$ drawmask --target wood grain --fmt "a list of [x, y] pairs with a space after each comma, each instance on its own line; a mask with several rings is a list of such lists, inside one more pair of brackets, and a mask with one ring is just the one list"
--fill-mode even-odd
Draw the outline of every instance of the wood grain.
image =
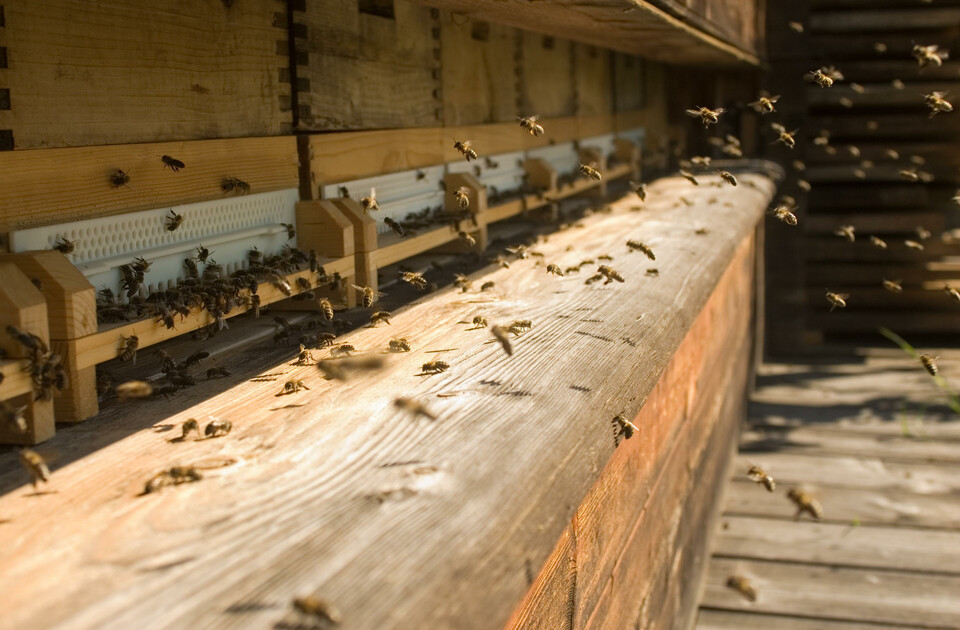
[[[83, 433], [64, 430], [52, 443], [64, 452], [63, 466], [54, 471], [52, 485], [58, 492], [36, 501], [17, 490], [0, 497], [0, 513], [13, 515], [4, 528], [17, 550], [0, 558], [0, 584], [12, 624], [42, 628], [67, 621], [75, 628], [256, 627], [298, 620], [288, 608], [291, 597], [313, 592], [334, 602], [344, 613], [343, 627], [491, 628], [503, 624], [529, 585], [522, 557], [546, 558], [613, 451], [609, 420], [617, 411], [635, 416], [773, 194], [773, 184], [761, 176], [741, 175], [757, 185], [725, 190], [737, 208], [718, 207], [700, 215], [710, 239], [676, 227], [675, 195], [689, 193], [704, 210], [708, 192], [689, 191], [685, 183], [671, 178], [652, 185], [646, 213], [628, 212], [629, 201], [614, 204], [614, 213], [584, 219], [584, 227], [553, 235], [537, 249], [561, 265], [607, 252], [628, 283], [621, 287], [584, 286], [582, 278], [553, 279], [531, 260], [475, 277], [497, 281], [494, 295], [444, 290], [393, 314], [390, 327], [364, 328], [345, 337], [363, 353], [381, 352], [390, 336], [407, 336], [415, 351], [395, 357], [383, 371], [341, 383], [321, 381], [313, 367], [293, 368], [275, 352], [252, 346], [238, 353], [232, 385], [202, 384], [171, 399], [109, 408], [82, 429], [95, 432], [95, 453]], [[137, 498], [145, 480], [164, 466], [232, 456], [237, 464], [207, 471], [204, 481]], [[234, 421], [228, 438], [171, 444], [149, 427], [210, 415]], [[534, 329], [515, 340], [515, 355], [509, 358], [482, 333], [455, 323], [479, 312], [494, 321], [533, 319]], [[437, 422], [415, 420], [391, 409], [396, 395], [419, 397], [441, 416]], [[658, 251], [659, 278], [644, 277], [647, 261], [626, 251], [625, 239], [642, 236]], [[275, 398], [280, 382], [245, 382], [240, 379], [281, 372], [276, 379], [305, 378], [311, 389], [286, 400]], [[453, 367], [441, 376], [417, 377], [420, 363], [440, 357]], [[0, 483], [16, 486], [18, 475], [5, 453]]]

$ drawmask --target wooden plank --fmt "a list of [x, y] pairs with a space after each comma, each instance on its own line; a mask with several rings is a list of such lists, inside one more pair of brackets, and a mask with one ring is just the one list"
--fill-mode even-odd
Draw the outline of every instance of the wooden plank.
[[581, 117], [610, 115], [613, 111], [613, 83], [612, 53], [608, 50], [578, 43], [574, 44], [573, 55], [574, 86], [576, 95], [575, 114]]
[[826, 234], [834, 236], [835, 230], [841, 225], [855, 225], [859, 233], [874, 234], [882, 237], [889, 234], [905, 235], [910, 233], [919, 225], [926, 227], [935, 235], [945, 231], [945, 219], [943, 213], [935, 212], [917, 212], [913, 211], [906, 213], [892, 212], [870, 212], [866, 211], [848, 212], [826, 212], [818, 210], [817, 214], [809, 215], [803, 218], [804, 234]]
[[880, 11], [870, 8], [858, 10], [820, 11], [811, 15], [807, 25], [812, 32], [841, 32], [846, 33], [920, 30], [925, 29], [938, 29], [947, 24], [955, 24], [960, 21], [960, 7], [917, 7], [906, 9], [887, 9]]
[[[700, 609], [696, 630], [768, 630], [772, 628], [779, 630], [889, 630], [889, 624], [879, 624], [826, 620], [819, 618], [799, 618], [790, 616], [737, 611], [708, 609]], [[904, 630], [917, 630], [918, 626], [901, 625], [897, 626]]]
[[960, 278], [960, 269], [953, 262], [940, 265], [928, 263], [925, 268], [921, 266], [909, 266], [894, 264], [859, 264], [849, 263], [839, 268], [834, 264], [816, 262], [809, 265], [808, 272], [808, 282], [809, 286], [848, 285], [858, 284], [873, 287], [885, 277], [892, 279], [899, 279], [912, 284], [928, 282], [941, 289], [944, 282], [952, 282]]
[[[185, 0], [121, 0], [93, 5], [75, 0], [52, 0], [42, 3], [25, 0], [4, 1], [7, 62], [3, 87], [10, 88], [12, 108], [3, 114], [18, 149], [202, 139], [206, 138], [280, 135], [292, 121], [282, 102], [290, 98], [290, 84], [282, 82], [281, 71], [289, 66], [286, 54], [278, 54], [278, 43], [286, 40], [285, 20], [278, 22], [275, 15], [284, 10], [284, 3], [275, 1], [226, 4]], [[74, 170], [61, 163], [45, 172], [46, 179], [73, 176]], [[105, 164], [102, 179], [114, 168], [129, 168], [118, 164]], [[70, 191], [79, 202], [85, 197]], [[149, 195], [149, 188], [144, 187], [140, 195]], [[160, 154], [146, 158], [159, 161]]]
[[564, 0], [543, 5], [522, 0], [457, 0], [453, 1], [417, 0], [427, 5], [463, 14], [470, 18], [496, 22], [558, 38], [564, 38], [668, 63], [727, 65], [735, 66], [742, 63], [758, 65], [759, 61], [753, 42], [736, 42], [726, 41], [672, 15], [658, 6], [639, 0], [634, 1], [626, 12], [622, 5], [598, 0]]
[[[854, 521], [864, 525], [884, 525], [934, 529], [960, 529], [960, 506], [949, 499], [950, 494], [929, 494], [919, 495], [911, 491], [854, 489], [821, 486], [811, 490], [823, 505], [823, 522], [851, 525]], [[786, 489], [772, 495], [749, 480], [736, 480], [729, 485], [725, 514], [740, 516], [752, 516], [793, 520], [796, 506], [785, 496]]]
[[852, 527], [848, 524], [814, 523], [765, 518], [727, 516], [722, 519], [719, 537], [712, 551], [715, 557], [779, 561], [821, 565], [833, 567], [852, 567], [959, 575], [960, 545], [960, 531], [913, 530], [899, 526], [895, 527], [875, 526]]
[[[10, 230], [117, 214], [124, 212], [217, 199], [224, 196], [221, 184], [226, 176], [235, 176], [247, 182], [254, 193], [298, 187], [298, 157], [295, 137], [288, 136], [272, 138], [245, 138], [20, 151], [0, 153], [0, 232]], [[110, 177], [119, 168], [130, 175], [130, 184], [116, 188], [111, 185]], [[186, 167], [175, 174], [161, 162], [162, 155], [169, 155], [184, 162]]]
[[[891, 54], [888, 44], [888, 53], [875, 60], [867, 61], [852, 61], [843, 63], [842, 70], [846, 82], [857, 82], [864, 84], [871, 82], [884, 82], [888, 84], [894, 78], [899, 78], [908, 85], [908, 89], [912, 90], [918, 81], [946, 80], [956, 80], [960, 75], [960, 61], [954, 60], [945, 60], [942, 66], [929, 65], [923, 69], [919, 69], [916, 61], [907, 57], [910, 51], [909, 46], [904, 46], [904, 50]], [[928, 41], [924, 37], [924, 45]]]
[[[936, 91], [944, 92], [956, 87], [960, 79], [960, 74], [955, 71], [950, 81], [941, 80], [935, 81], [926, 77], [921, 77], [921, 81], [913, 82], [901, 89], [895, 88], [889, 81], [884, 83], [862, 83], [863, 91], [857, 91], [848, 84], [838, 84], [829, 89], [822, 89], [814, 85], [807, 87], [807, 106], [822, 108], [843, 108], [853, 112], [858, 112], [871, 108], [897, 108], [901, 110], [913, 108], [917, 115], [929, 114], [929, 109], [924, 102], [923, 95]], [[853, 108], [847, 108], [840, 103], [841, 99], [849, 99], [853, 104]]]
[[519, 34], [521, 38], [518, 74], [519, 105], [522, 112], [530, 112], [546, 117], [573, 116], [576, 112], [576, 93], [574, 87], [573, 51], [574, 43], [567, 39], [560, 39], [537, 32], [523, 31]]
[[852, 243], [836, 235], [804, 238], [804, 243], [813, 258], [819, 262], [852, 262], [897, 265], [908, 263], [923, 266], [927, 261], [960, 256], [960, 243], [951, 243], [930, 239], [923, 242], [924, 250], [920, 251], [905, 245], [903, 241], [911, 239], [916, 241], [917, 235], [909, 233], [895, 236], [888, 236], [884, 241], [887, 245], [887, 249], [882, 249], [869, 242], [870, 232], [858, 230], [861, 236]]
[[[801, 566], [785, 563], [713, 559], [704, 600], [705, 607], [782, 614], [800, 617], [892, 624], [910, 624], [925, 628], [947, 628], [954, 626], [960, 612], [960, 602], [955, 595], [960, 589], [960, 578], [895, 572], [829, 568], [817, 566]], [[751, 575], [758, 588], [757, 602], [750, 602], [737, 592], [726, 586], [727, 577], [736, 573]]]
[[853, 332], [865, 332], [869, 334], [876, 334], [879, 327], [888, 327], [904, 333], [951, 333], [960, 332], [960, 323], [956, 313], [944, 312], [919, 312], [915, 310], [893, 311], [881, 311], [865, 308], [859, 308], [855, 303], [840, 313], [816, 312], [811, 314], [809, 318], [810, 326], [823, 331], [852, 333]]
[[[925, 45], [934, 44], [948, 50], [956, 44], [956, 30], [943, 23], [939, 28], [924, 29], [923, 33], [890, 31], [881, 33], [869, 32], [860, 34], [852, 33], [810, 33], [805, 38], [804, 56], [809, 58], [809, 50], [813, 51], [816, 57], [844, 63], [848, 60], [867, 61], [880, 60], [884, 61], [909, 59], [912, 48], [917, 42], [918, 36], [922, 37]], [[876, 53], [875, 46], [878, 42], [886, 44], [887, 51], [882, 54]]]
[[[385, 369], [338, 383], [321, 381], [313, 367], [292, 368], [290, 352], [252, 346], [227, 365], [237, 376], [226, 389], [211, 380], [170, 399], [107, 408], [92, 427], [104, 433], [82, 439], [54, 438], [67, 463], [53, 473], [57, 492], [38, 501], [11, 491], [0, 497], [0, 512], [17, 515], [4, 525], [17, 550], [0, 558], [0, 587], [9, 603], [10, 623], [31, 627], [56, 625], [69, 617], [77, 628], [168, 627], [245, 628], [297, 622], [287, 604], [292, 596], [315, 593], [334, 602], [352, 627], [483, 628], [503, 625], [529, 585], [522, 557], [544, 558], [553, 548], [613, 451], [609, 420], [619, 410], [634, 417], [773, 194], [770, 180], [744, 173], [741, 186], [726, 191], [735, 207], [719, 207], [701, 218], [714, 237], [700, 240], [675, 229], [673, 199], [687, 193], [703, 204], [710, 191], [692, 191], [675, 177], [653, 184], [647, 212], [629, 212], [632, 199], [615, 204], [613, 212], [586, 217], [583, 228], [553, 234], [536, 248], [560, 266], [608, 252], [627, 281], [630, 299], [617, 287], [585, 286], [581, 278], [553, 279], [531, 260], [479, 274], [472, 281], [495, 280], [497, 294], [482, 298], [450, 288], [394, 313], [389, 327], [362, 328], [342, 338], [365, 353], [378, 353], [392, 336], [407, 336], [415, 351], [394, 356]], [[209, 471], [202, 482], [139, 498], [145, 479], [165, 466], [231, 456], [240, 464]], [[147, 427], [211, 415], [234, 421], [229, 438], [171, 444]], [[516, 340], [514, 356], [508, 357], [484, 335], [455, 323], [480, 311], [493, 321], [531, 318], [535, 328]], [[646, 260], [624, 253], [624, 240], [640, 229], [664, 262], [659, 278], [645, 277]], [[250, 378], [283, 371], [281, 378], [305, 378], [311, 389], [290, 402], [275, 398], [279, 382], [244, 382]], [[441, 416], [437, 422], [418, 421], [393, 411], [391, 400], [399, 395], [421, 398]], [[446, 373], [427, 378], [416, 376], [420, 363], [440, 356], [453, 365]], [[0, 484], [15, 489], [23, 480], [4, 452]], [[147, 613], [160, 601], [177, 602], [162, 616]], [[418, 575], [417, 581], [395, 580], [397, 575]], [[392, 489], [385, 502], [369, 498]], [[599, 363], [584, 371], [585, 355]], [[727, 308], [742, 309], [741, 301], [729, 301]], [[41, 579], [22, 580], [23, 570]]]
[[861, 139], [875, 139], [886, 138], [894, 140], [925, 141], [929, 140], [944, 141], [948, 140], [955, 141], [960, 132], [960, 120], [956, 117], [939, 115], [932, 119], [926, 116], [914, 114], [882, 113], [855, 113], [838, 113], [834, 115], [811, 115], [808, 120], [808, 128], [815, 130], [825, 128], [831, 130], [833, 142], [855, 142]]

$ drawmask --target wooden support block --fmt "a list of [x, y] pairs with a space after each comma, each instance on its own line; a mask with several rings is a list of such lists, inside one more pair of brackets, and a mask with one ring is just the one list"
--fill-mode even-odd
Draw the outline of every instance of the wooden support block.
[[304, 201], [296, 203], [296, 224], [299, 248], [305, 251], [314, 250], [322, 257], [337, 258], [353, 255], [355, 248], [353, 223], [329, 200], [318, 200], [316, 201]]
[[[487, 193], [486, 188], [472, 173], [447, 173], [444, 178], [445, 188], [445, 210], [454, 215], [458, 215], [463, 212], [454, 194], [457, 190], [462, 188], [466, 190], [470, 205], [468, 209], [472, 216], [472, 220], [462, 221], [462, 229], [473, 237], [477, 243], [476, 247], [467, 247], [465, 251], [484, 251], [487, 246], [487, 226], [484, 219], [488, 205]], [[465, 244], [460, 244], [460, 251], [464, 251]]]
[[30, 391], [7, 400], [6, 403], [14, 407], [25, 407], [23, 414], [27, 428], [26, 433], [19, 433], [9, 427], [0, 425], [0, 444], [8, 444], [31, 445], [46, 441], [55, 435], [54, 401], [50, 399], [44, 400], [34, 400], [34, 393]]
[[636, 181], [641, 181], [642, 174], [641, 171], [642, 160], [641, 147], [630, 140], [618, 138], [614, 141], [615, 148], [614, 155], [618, 162], [631, 165], [631, 178]]
[[97, 326], [95, 289], [75, 266], [61, 253], [52, 250], [0, 255], [0, 261], [10, 261], [29, 277], [39, 279], [43, 286], [43, 294], [46, 299], [51, 345], [54, 350], [63, 357], [69, 383], [67, 390], [56, 392], [54, 396], [54, 404], [58, 422], [79, 422], [94, 416], [99, 411], [95, 385], [96, 378], [94, 366], [81, 367], [77, 362], [78, 357], [69, 348], [69, 341], [97, 332]]
[[[378, 277], [378, 269], [375, 252], [356, 253], [356, 267], [355, 284], [359, 286], [366, 286], [370, 287], [376, 292], [379, 286]], [[356, 295], [356, 292], [350, 287], [350, 293]], [[356, 296], [353, 301], [356, 306]]]
[[532, 158], [524, 160], [524, 167], [527, 177], [526, 181], [528, 186], [545, 191], [556, 191], [558, 184], [558, 174], [551, 164], [545, 160], [540, 158]]
[[375, 251], [378, 246], [378, 240], [376, 220], [366, 212], [358, 201], [347, 198], [337, 198], [329, 201], [352, 223], [354, 239], [354, 252], [359, 253]]

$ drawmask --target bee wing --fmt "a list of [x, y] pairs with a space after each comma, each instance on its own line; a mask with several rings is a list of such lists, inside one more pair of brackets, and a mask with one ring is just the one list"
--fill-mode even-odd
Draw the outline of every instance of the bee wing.
[[721, 107], [714, 110], [713, 109], [713, 113], [716, 115], [719, 115], [725, 112], [726, 111], [725, 108], [724, 108]]
[[773, 103], [775, 103], [780, 99], [780, 95], [776, 95], [768, 98], [769, 101]]
[[700, 110], [696, 109], [687, 109], [685, 110], [687, 114], [693, 117], [700, 117]]
[[786, 131], [785, 127], [781, 124], [777, 123], [773, 122], [775, 123], [771, 123], [771, 128], [775, 131], [779, 133], [782, 133]]

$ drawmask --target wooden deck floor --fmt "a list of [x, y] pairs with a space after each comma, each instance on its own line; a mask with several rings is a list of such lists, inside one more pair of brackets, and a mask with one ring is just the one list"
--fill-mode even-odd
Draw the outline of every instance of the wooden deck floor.
[[[711, 545], [712, 555], [696, 628], [700, 630], [874, 630], [894, 628], [960, 628], [960, 419], [944, 405], [944, 397], [918, 364], [891, 354], [867, 358], [861, 363], [764, 366], [751, 404], [749, 420], [727, 488], [724, 511]], [[797, 522], [786, 492], [796, 486], [806, 486], [823, 504], [823, 520], [818, 523], [805, 516]], [[745, 477], [752, 464], [760, 465], [778, 481], [773, 494]], [[725, 585], [732, 575], [747, 576], [758, 593], [754, 602]], [[960, 360], [941, 360], [941, 371], [954, 387], [960, 382]]]

